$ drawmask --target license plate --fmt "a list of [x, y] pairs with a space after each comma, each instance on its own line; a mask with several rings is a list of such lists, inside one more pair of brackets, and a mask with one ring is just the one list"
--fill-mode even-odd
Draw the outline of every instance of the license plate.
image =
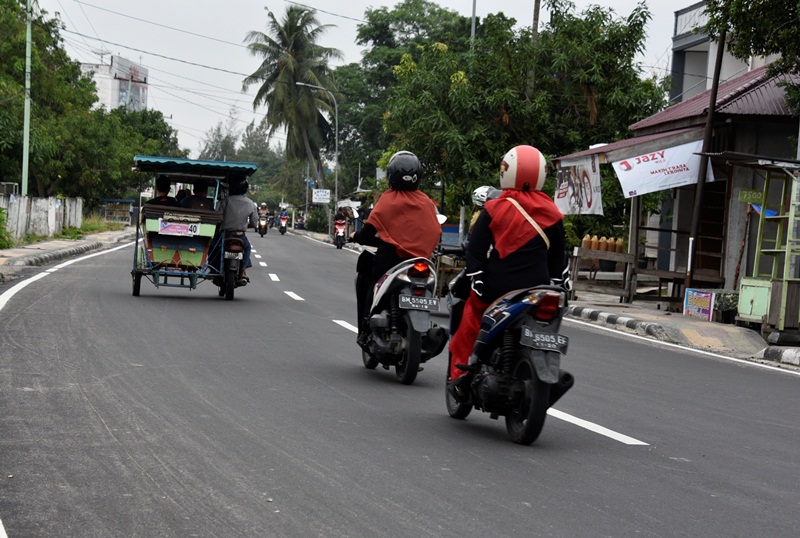
[[399, 297], [399, 304], [400, 308], [408, 309], [429, 310], [439, 310], [439, 298], [415, 296], [401, 295]]
[[224, 253], [225, 260], [226, 259], [243, 259], [243, 253], [239, 252], [232, 252], [228, 251]]
[[558, 334], [545, 332], [528, 326], [523, 325], [520, 341], [520, 344], [530, 348], [548, 351], [554, 351], [562, 354], [566, 353], [568, 346], [568, 337]]

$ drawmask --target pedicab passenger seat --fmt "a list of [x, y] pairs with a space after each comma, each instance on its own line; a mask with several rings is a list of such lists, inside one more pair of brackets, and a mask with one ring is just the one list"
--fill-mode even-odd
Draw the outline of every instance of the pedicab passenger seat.
[[[206, 262], [212, 242], [218, 231], [223, 215], [217, 211], [206, 209], [198, 209], [153, 205], [145, 205], [141, 208], [145, 234], [145, 245], [151, 261], [155, 266], [168, 267], [183, 270], [198, 270]], [[168, 224], [182, 225], [186, 230], [191, 224], [192, 234], [168, 233]]]

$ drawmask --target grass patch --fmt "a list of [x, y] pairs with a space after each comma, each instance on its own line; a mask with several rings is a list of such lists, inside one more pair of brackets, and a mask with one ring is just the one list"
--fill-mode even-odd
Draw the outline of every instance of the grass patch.
[[92, 214], [84, 217], [80, 228], [70, 227], [65, 227], [62, 232], [51, 237], [40, 236], [29, 234], [16, 241], [11, 241], [10, 236], [7, 244], [3, 242], [2, 237], [0, 237], [0, 248], [10, 248], [16, 245], [32, 244], [50, 239], [58, 239], [79, 240], [83, 239], [87, 235], [108, 231], [121, 231], [125, 228], [124, 224], [116, 222], [107, 222], [100, 215]]

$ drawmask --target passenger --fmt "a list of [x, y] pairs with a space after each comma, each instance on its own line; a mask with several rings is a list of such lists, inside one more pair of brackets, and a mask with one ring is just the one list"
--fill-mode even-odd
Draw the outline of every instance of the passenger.
[[156, 197], [144, 202], [149, 205], [158, 205], [174, 207], [179, 207], [179, 204], [175, 198], [168, 195], [171, 187], [171, 182], [168, 176], [160, 175], [156, 180], [155, 185]]
[[213, 201], [208, 198], [208, 193], [209, 185], [204, 180], [194, 184], [193, 194], [185, 198], [181, 203], [181, 207], [187, 208], [198, 209], [213, 210]]

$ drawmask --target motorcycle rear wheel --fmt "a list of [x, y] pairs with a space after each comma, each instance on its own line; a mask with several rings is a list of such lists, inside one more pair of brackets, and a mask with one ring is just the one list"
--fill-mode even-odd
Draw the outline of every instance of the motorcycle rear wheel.
[[225, 269], [225, 300], [234, 300], [234, 294], [236, 275], [236, 271]]
[[419, 370], [421, 351], [421, 335], [413, 329], [410, 320], [407, 315], [404, 318], [406, 347], [403, 358], [395, 367], [395, 372], [398, 379], [402, 384], [409, 385], [413, 383]]
[[549, 402], [550, 385], [539, 380], [530, 354], [527, 350], [519, 350], [523, 355], [514, 367], [513, 376], [517, 379], [525, 381], [527, 388], [519, 407], [505, 417], [507, 432], [513, 442], [524, 445], [530, 445], [539, 437], [544, 425]]

